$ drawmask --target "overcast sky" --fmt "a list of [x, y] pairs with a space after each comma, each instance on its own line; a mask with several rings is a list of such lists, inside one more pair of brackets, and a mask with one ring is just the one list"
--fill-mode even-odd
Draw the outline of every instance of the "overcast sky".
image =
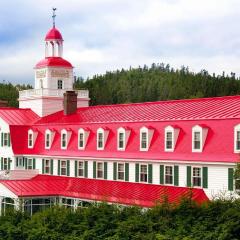
[[0, 0], [0, 83], [4, 80], [14, 83], [28, 83], [33, 84], [33, 66], [44, 57], [44, 36], [52, 26], [51, 11], [52, 6], [57, 7], [56, 25], [63, 35], [64, 41], [64, 58], [70, 61], [74, 66], [75, 75], [86, 77], [112, 70], [147, 64], [164, 62], [169, 64], [175, 68], [179, 68], [183, 65], [188, 66], [193, 71], [199, 71], [206, 68], [210, 73], [215, 72], [219, 74], [224, 70], [228, 73], [232, 71], [240, 75], [240, 0], [101, 0], [43, 0], [39, 1], [27, 0]]

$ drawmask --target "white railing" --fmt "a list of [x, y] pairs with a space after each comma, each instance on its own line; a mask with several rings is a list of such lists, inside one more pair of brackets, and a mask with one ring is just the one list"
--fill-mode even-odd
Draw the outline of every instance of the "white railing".
[[[44, 88], [40, 89], [31, 89], [20, 91], [19, 92], [19, 99], [24, 98], [36, 96], [43, 96], [62, 97], [65, 92], [68, 91], [72, 91], [72, 89], [49, 89]], [[78, 94], [78, 98], [89, 98], [89, 91], [87, 90], [73, 90]]]
[[20, 179], [24, 180], [25, 179], [30, 179], [39, 174], [39, 170], [35, 169], [33, 170], [4, 170], [0, 171], [0, 179], [11, 180], [15, 180]]

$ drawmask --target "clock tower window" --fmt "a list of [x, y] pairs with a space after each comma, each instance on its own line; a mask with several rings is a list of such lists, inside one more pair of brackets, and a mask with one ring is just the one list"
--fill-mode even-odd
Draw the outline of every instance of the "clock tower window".
[[58, 89], [63, 89], [63, 80], [58, 80], [57, 85]]

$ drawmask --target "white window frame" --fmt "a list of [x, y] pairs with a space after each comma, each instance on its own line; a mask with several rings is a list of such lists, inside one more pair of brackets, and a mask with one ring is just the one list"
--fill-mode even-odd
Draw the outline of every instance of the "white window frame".
[[[34, 144], [34, 134], [32, 130], [30, 130], [32, 129], [28, 130], [28, 148], [33, 148]], [[30, 142], [30, 135], [31, 137], [31, 145]], [[5, 135], [4, 137], [4, 142], [5, 140]]]
[[[117, 149], [120, 151], [124, 151], [126, 147], [126, 130], [123, 128], [119, 128], [117, 132]], [[120, 144], [120, 134], [123, 134], [123, 140], [122, 138], [123, 145], [121, 148]]]
[[[60, 160], [60, 176], [67, 176], [67, 160]], [[65, 169], [65, 174], [62, 174], [62, 169]], [[65, 167], [62, 167], [62, 163], [65, 162]]]
[[[104, 179], [104, 162], [98, 161], [96, 163], [96, 178], [99, 179]], [[98, 164], [102, 164], [102, 177], [99, 177], [98, 172]]]
[[3, 145], [4, 147], [8, 147], [8, 138], [9, 134], [5, 132], [3, 134]]
[[[125, 179], [125, 163], [117, 163], [117, 180], [120, 181], [124, 181]], [[120, 171], [119, 170], [119, 165], [123, 165], [123, 171]], [[119, 173], [122, 173], [123, 172], [123, 179], [119, 178]]]
[[9, 159], [4, 157], [3, 160], [3, 170], [9, 170], [11, 169], [8, 169], [9, 163]]
[[[144, 127], [140, 129], [140, 151], [148, 151], [149, 145], [149, 132], [147, 128]], [[143, 148], [142, 145], [142, 134], [145, 133], [146, 135], [146, 148]]]
[[[71, 132], [66, 130], [67, 129], [63, 129], [62, 131], [61, 129], [61, 149], [67, 149], [69, 141], [71, 136]], [[64, 133], [66, 136], [66, 144], [67, 145], [63, 146], [63, 137]]]
[[[58, 79], [57, 82], [57, 89], [62, 90], [60, 89], [64, 89], [64, 80], [60, 79]], [[62, 88], [59, 88], [59, 84], [58, 84], [61, 80], [61, 84]]]
[[[203, 151], [203, 147], [205, 143], [206, 137], [207, 139], [208, 128], [199, 126], [200, 125], [197, 125], [192, 128], [192, 152], [201, 152]], [[200, 134], [200, 149], [195, 149], [194, 144], [194, 137], [196, 132], [199, 132]]]
[[[139, 164], [139, 182], [144, 183], [148, 183], [148, 177], [149, 179], [148, 172], [148, 164]], [[146, 181], [142, 181], [141, 178], [141, 173], [142, 175], [141, 168], [142, 166], [146, 166], [146, 173], [143, 173], [147, 175]]]
[[240, 132], [240, 124], [239, 124], [235, 126], [234, 129], [234, 153], [240, 153], [240, 149], [237, 149], [237, 132]]
[[[83, 179], [84, 175], [85, 168], [84, 164], [85, 162], [80, 160], [78, 161], [77, 162], [77, 177], [82, 177]], [[82, 168], [79, 167], [79, 164], [82, 163]], [[79, 171], [82, 170], [82, 175], [79, 174]]]
[[[174, 144], [175, 146], [174, 142], [175, 138], [174, 140], [174, 129], [171, 127], [166, 127], [165, 130], [165, 151], [168, 152], [173, 152], [174, 150]], [[171, 133], [172, 135], [171, 139], [172, 145], [172, 147], [170, 148], [167, 147], [167, 143], [168, 141], [167, 137], [168, 133]]]
[[[164, 165], [164, 181], [165, 185], [174, 185], [174, 166], [172, 165]], [[166, 175], [166, 169], [167, 167], [171, 167], [172, 169], [172, 175], [167, 174], [170, 176], [172, 176], [172, 183], [167, 183], [166, 181], [166, 177], [167, 173]]]
[[[198, 188], [202, 188], [202, 184], [203, 174], [202, 167], [200, 166], [192, 166], [191, 169], [191, 179], [192, 177], [191, 182], [193, 187]], [[200, 186], [195, 186], [194, 184], [193, 177], [194, 179], [193, 171], [194, 173], [194, 168], [199, 168], [200, 170], [200, 178], [199, 176], [200, 180]]]
[[[97, 150], [104, 150], [105, 144], [105, 138], [104, 129], [100, 128], [97, 130]], [[102, 147], [99, 147], [99, 135], [102, 134]]]
[[[52, 137], [53, 134], [48, 128], [45, 132], [45, 149], [50, 149], [52, 144], [52, 140], [53, 136]], [[47, 146], [47, 135], [49, 135], [49, 146]]]

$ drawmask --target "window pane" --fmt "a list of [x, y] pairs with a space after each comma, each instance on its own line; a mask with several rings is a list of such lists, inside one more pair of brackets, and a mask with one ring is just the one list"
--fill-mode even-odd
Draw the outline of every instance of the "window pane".
[[83, 177], [84, 175], [84, 163], [81, 161], [79, 161], [78, 164], [78, 175], [79, 177]]
[[119, 134], [119, 141], [118, 145], [119, 143], [118, 147], [121, 149], [125, 148], [124, 147], [124, 134], [125, 133], [121, 132]]
[[200, 188], [201, 184], [201, 168], [194, 167], [193, 170], [193, 186], [199, 186]]
[[98, 148], [103, 148], [103, 133], [99, 132], [98, 135]]
[[237, 131], [236, 135], [237, 133], [236, 145], [236, 149], [239, 150], [240, 150], [240, 131]]
[[118, 180], [124, 180], [124, 164], [119, 163], [118, 166]]
[[194, 149], [200, 149], [201, 144], [200, 143], [200, 132], [194, 132]]
[[172, 132], [167, 132], [166, 135], [166, 149], [172, 149], [173, 145], [173, 136]]
[[147, 182], [147, 165], [140, 165], [140, 181], [143, 182]]
[[61, 175], [66, 175], [66, 161], [61, 161]]
[[165, 183], [168, 184], [173, 184], [173, 167], [171, 166], [166, 166], [165, 169]]
[[103, 163], [97, 163], [97, 178], [103, 178]]
[[147, 133], [146, 132], [142, 132], [141, 135], [141, 147], [142, 149], [146, 149], [147, 147]]
[[66, 147], [66, 134], [64, 132], [62, 135], [62, 146], [63, 148]]
[[83, 133], [79, 133], [79, 147], [82, 148], [84, 147], [84, 134]]

